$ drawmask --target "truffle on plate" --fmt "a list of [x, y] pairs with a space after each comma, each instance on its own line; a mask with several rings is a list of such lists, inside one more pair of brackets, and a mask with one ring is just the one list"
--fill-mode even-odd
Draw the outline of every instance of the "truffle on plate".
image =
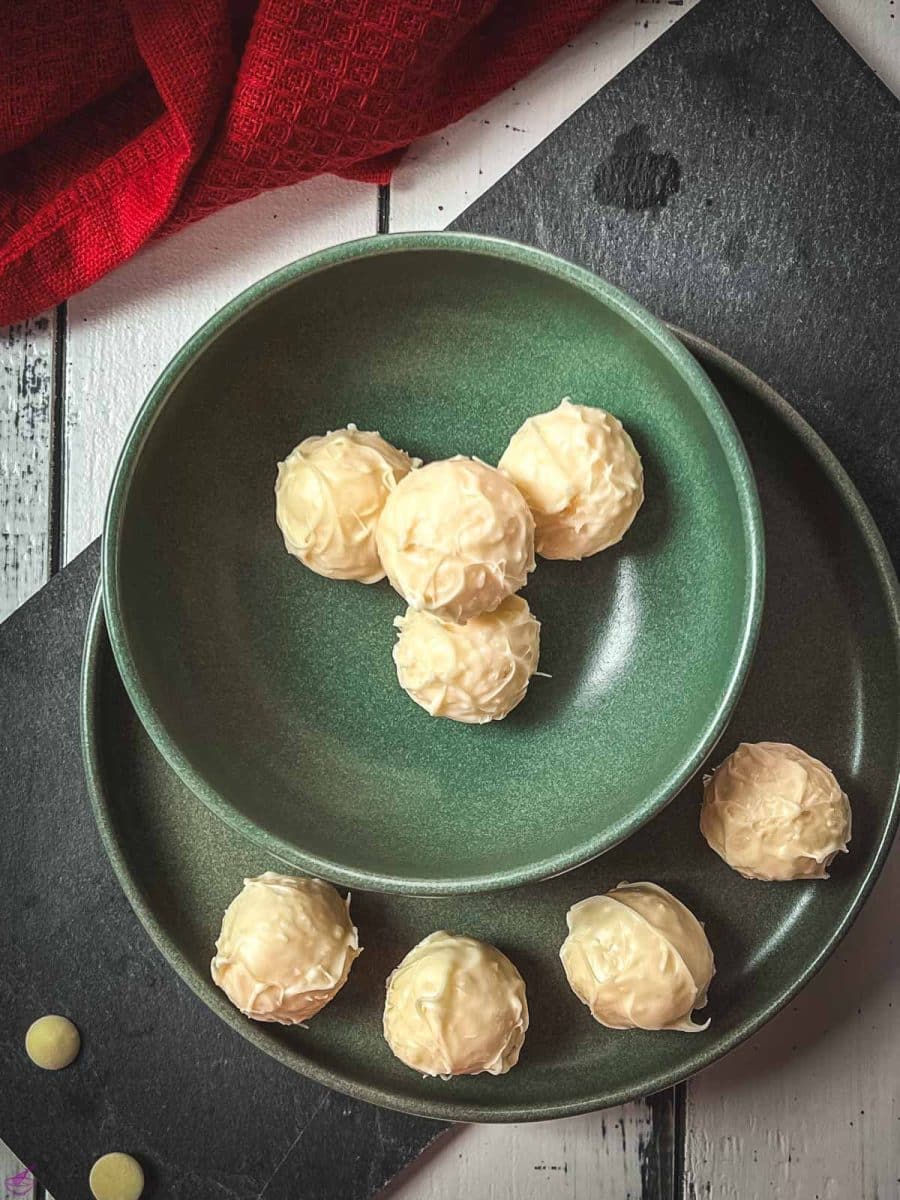
[[268, 872], [258, 877], [245, 879], [243, 889], [226, 910], [211, 967], [212, 978], [239, 1010], [252, 1019], [292, 1025], [308, 1021], [333, 999], [346, 981], [353, 962], [360, 952], [357, 932], [349, 915], [349, 897], [345, 901], [333, 886], [319, 879], [290, 877]]
[[523, 598], [510, 595], [495, 611], [470, 618], [463, 626], [411, 608], [393, 621], [400, 634], [392, 652], [400, 685], [414, 701], [432, 715], [470, 724], [480, 724], [502, 719], [521, 702], [538, 665], [540, 626]]
[[376, 532], [377, 549], [389, 581], [409, 606], [457, 623], [497, 608], [505, 598], [524, 587], [528, 573], [534, 569], [534, 521], [522, 495], [504, 474], [478, 460], [459, 456], [430, 464], [406, 476], [387, 499]]
[[622, 883], [608, 893], [591, 897], [574, 905], [567, 915], [569, 934], [559, 952], [569, 984], [598, 1022], [612, 1029], [673, 1030], [698, 1033], [710, 1024], [696, 1025], [691, 1020], [692, 1010], [705, 1007], [708, 988], [715, 971], [712, 951], [702, 925], [683, 904], [663, 888], [648, 882], [632, 884]]
[[704, 795], [699, 826], [710, 847], [731, 867], [747, 878], [768, 881], [827, 878], [827, 867], [838, 853], [846, 852], [851, 833], [851, 813], [849, 801], [829, 767], [792, 744], [763, 742], [740, 745], [711, 775], [704, 778]]
[[629, 435], [617, 418], [599, 408], [574, 404], [566, 397], [556, 409], [529, 417], [511, 439], [498, 468], [512, 480], [530, 505], [536, 526], [535, 541], [537, 554], [549, 559], [582, 560], [620, 541], [631, 525], [644, 499], [642, 462]]
[[364, 432], [351, 423], [347, 428], [304, 439], [279, 466], [275, 488], [276, 518], [288, 551], [315, 572], [329, 578], [374, 583], [385, 577], [375, 546], [375, 527], [388, 496], [397, 483], [421, 463], [386, 442], [377, 432]]
[[426, 937], [408, 953], [388, 979], [384, 1015], [384, 1035], [393, 1053], [408, 1066], [425, 1075], [445, 1077], [483, 1073], [504, 1074], [517, 1063], [528, 1025], [525, 983], [515, 966], [497, 948], [472, 938], [439, 931]]

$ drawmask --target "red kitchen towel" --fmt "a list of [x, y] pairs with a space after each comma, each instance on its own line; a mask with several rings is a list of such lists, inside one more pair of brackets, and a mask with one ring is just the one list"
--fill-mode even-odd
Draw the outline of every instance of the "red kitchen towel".
[[0, 325], [38, 313], [91, 283], [149, 241], [239, 200], [322, 173], [384, 183], [408, 143], [457, 119], [521, 77], [604, 7], [605, 0], [45, 0], [0, 0]]

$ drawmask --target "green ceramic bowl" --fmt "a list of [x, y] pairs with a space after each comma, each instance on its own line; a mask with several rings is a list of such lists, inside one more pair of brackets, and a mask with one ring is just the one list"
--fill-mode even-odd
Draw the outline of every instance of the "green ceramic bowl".
[[[720, 736], [745, 679], [759, 628], [763, 582], [763, 539], [756, 489], [741, 440], [708, 377], [668, 331], [629, 298], [589, 272], [537, 251], [494, 239], [444, 233], [381, 237], [338, 247], [293, 264], [244, 292], [197, 333], [167, 367], [142, 408], [118, 464], [106, 518], [103, 558], [104, 601], [115, 658], [139, 717], [171, 766], [215, 813], [289, 866], [354, 887], [434, 895], [504, 887], [557, 874], [604, 852], [656, 814], [700, 765]], [[427, 460], [464, 452], [495, 463], [521, 421], [565, 397], [610, 409], [624, 421], [644, 458], [647, 500], [623, 544], [581, 564], [540, 562], [525, 595], [542, 624], [541, 677], [509, 719], [483, 728], [432, 719], [400, 690], [392, 664], [393, 618], [404, 606], [389, 586], [326, 581], [287, 556], [274, 521], [274, 466], [301, 438], [354, 421]]]

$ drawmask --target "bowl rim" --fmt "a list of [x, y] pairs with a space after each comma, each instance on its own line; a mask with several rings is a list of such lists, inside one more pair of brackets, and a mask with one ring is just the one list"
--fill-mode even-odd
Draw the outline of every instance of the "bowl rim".
[[[183, 782], [219, 818], [287, 865], [347, 887], [393, 893], [434, 896], [499, 890], [549, 878], [586, 863], [622, 841], [659, 813], [693, 776], [717, 744], [746, 681], [758, 639], [764, 599], [765, 565], [764, 531], [756, 483], [740, 434], [716, 389], [699, 364], [669, 329], [629, 296], [591, 271], [540, 249], [492, 236], [447, 231], [383, 234], [339, 244], [290, 263], [249, 286], [210, 317], [173, 356], [148, 393], [127, 436], [115, 468], [104, 519], [101, 554], [101, 583], [105, 615], [114, 657], [131, 703], [156, 747]], [[350, 261], [392, 254], [438, 250], [493, 257], [527, 266], [579, 288], [610, 308], [646, 338], [676, 369], [705, 415], [719, 443], [735, 489], [744, 536], [746, 572], [739, 633], [723, 688], [711, 701], [710, 712], [698, 738], [643, 803], [614, 824], [562, 852], [498, 871], [453, 877], [406, 876], [382, 873], [315, 854], [276, 834], [240, 812], [187, 758], [152, 700], [130, 646], [119, 587], [119, 539], [130, 490], [143, 447], [174, 389], [199, 356], [246, 313], [298, 280]]]

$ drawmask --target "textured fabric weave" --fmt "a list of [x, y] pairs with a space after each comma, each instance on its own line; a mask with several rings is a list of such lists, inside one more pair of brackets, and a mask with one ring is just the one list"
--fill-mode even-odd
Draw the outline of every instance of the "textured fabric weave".
[[409, 142], [457, 119], [518, 79], [604, 7], [607, 0], [109, 0], [7, 0], [0, 4], [0, 325], [35, 314], [92, 283], [148, 241], [237, 201], [326, 172], [369, 182], [385, 182]]

